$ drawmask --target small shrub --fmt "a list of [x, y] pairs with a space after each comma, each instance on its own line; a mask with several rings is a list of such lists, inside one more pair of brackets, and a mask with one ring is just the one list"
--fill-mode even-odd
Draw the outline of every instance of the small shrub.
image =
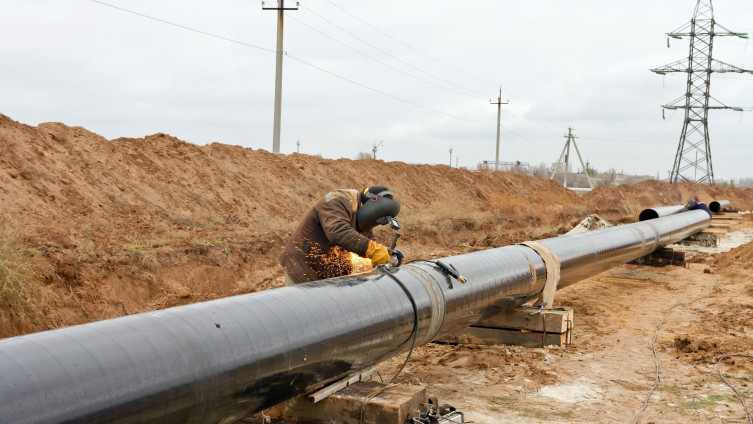
[[636, 199], [631, 196], [627, 196], [623, 193], [620, 193], [621, 199], [618, 208], [618, 212], [627, 216], [628, 217], [638, 217], [642, 209], [639, 203]]

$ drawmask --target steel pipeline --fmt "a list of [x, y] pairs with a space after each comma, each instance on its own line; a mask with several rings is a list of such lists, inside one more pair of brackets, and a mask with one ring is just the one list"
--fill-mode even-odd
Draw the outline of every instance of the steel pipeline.
[[709, 208], [712, 212], [716, 213], [719, 213], [729, 209], [731, 205], [729, 200], [715, 200], [717, 201], [713, 201], [709, 204]]
[[639, 215], [639, 221], [643, 221], [671, 215], [678, 213], [684, 212], [688, 210], [686, 205], [677, 205], [665, 206], [650, 208], [643, 210]]
[[[383, 275], [372, 273], [321, 281], [0, 340], [0, 422], [19, 423], [228, 423], [408, 350], [413, 338], [414, 308], [400, 285]], [[456, 268], [469, 281], [462, 285], [432, 263], [418, 262], [393, 270], [415, 301], [419, 319], [416, 346], [450, 334], [491, 315], [510, 297], [534, 295], [542, 290], [546, 278], [545, 263], [530, 247], [514, 245], [441, 259]], [[705, 211], [691, 211], [653, 220], [542, 240], [561, 260], [560, 288], [644, 255], [704, 229], [711, 219]]]

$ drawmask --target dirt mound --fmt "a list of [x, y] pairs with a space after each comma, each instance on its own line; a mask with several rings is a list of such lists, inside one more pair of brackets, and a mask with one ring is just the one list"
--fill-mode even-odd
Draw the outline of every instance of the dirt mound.
[[590, 215], [584, 219], [577, 225], [565, 234], [575, 234], [610, 227], [613, 225], [595, 214], [592, 215]]
[[743, 245], [742, 245], [720, 255], [716, 262], [716, 267], [720, 273], [728, 275], [731, 273], [737, 273], [741, 271], [750, 271], [750, 274], [753, 275], [753, 270], [749, 270], [741, 269], [740, 264], [753, 263], [753, 243], [748, 243]]
[[648, 180], [632, 185], [622, 185], [615, 187], [601, 186], [583, 195], [583, 199], [589, 206], [593, 212], [601, 214], [607, 220], [624, 223], [636, 219], [642, 209], [658, 206], [664, 206], [687, 203], [691, 199], [697, 197], [708, 204], [714, 200], [730, 200], [733, 210], [748, 210], [753, 209], [753, 190], [719, 186], [712, 187], [694, 183], [672, 184], [665, 182], [653, 180]]
[[[82, 128], [52, 122], [30, 127], [0, 114], [0, 193], [4, 199], [2, 210], [17, 227], [24, 249], [31, 249], [47, 263], [38, 281], [52, 294], [43, 302], [23, 306], [8, 302], [0, 306], [0, 337], [280, 286], [281, 269], [276, 264], [277, 254], [310, 205], [333, 188], [359, 188], [375, 184], [387, 185], [402, 203], [403, 249], [413, 258], [505, 245], [515, 241], [559, 234], [586, 215], [587, 207], [579, 197], [552, 181], [507, 173], [471, 172], [444, 166], [413, 165], [372, 160], [329, 160], [300, 154], [282, 155], [216, 143], [200, 147], [161, 133], [138, 139], [119, 138], [111, 141]], [[391, 234], [383, 228], [376, 236], [388, 243]]]

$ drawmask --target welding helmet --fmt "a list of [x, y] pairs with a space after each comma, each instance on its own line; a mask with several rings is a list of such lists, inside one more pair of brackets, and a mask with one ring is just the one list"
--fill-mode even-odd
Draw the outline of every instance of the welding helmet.
[[363, 189], [360, 195], [361, 201], [361, 205], [356, 214], [356, 223], [358, 231], [365, 232], [370, 230], [378, 225], [383, 225], [388, 223], [386, 217], [390, 216], [394, 218], [397, 216], [401, 208], [400, 203], [394, 200], [392, 195], [387, 188], [380, 186], [374, 186]]

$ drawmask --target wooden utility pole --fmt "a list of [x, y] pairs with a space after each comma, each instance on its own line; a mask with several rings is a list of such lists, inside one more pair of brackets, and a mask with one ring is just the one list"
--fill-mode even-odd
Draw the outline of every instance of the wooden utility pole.
[[501, 102], [501, 87], [500, 87], [498, 99], [496, 103], [495, 103], [490, 100], [490, 104], [494, 104], [498, 105], [497, 133], [496, 138], [496, 143], [495, 166], [495, 171], [497, 171], [499, 162], [500, 137], [501, 115], [501, 104], [508, 104], [509, 100], [505, 102]]
[[278, 16], [276, 58], [275, 91], [273, 142], [273, 153], [280, 153], [280, 136], [281, 114], [282, 71], [283, 45], [283, 22], [284, 10], [298, 10], [298, 1], [295, 8], [284, 8], [284, 0], [278, 0], [278, 7], [264, 7], [265, 2], [262, 2], [262, 10], [278, 10]]

